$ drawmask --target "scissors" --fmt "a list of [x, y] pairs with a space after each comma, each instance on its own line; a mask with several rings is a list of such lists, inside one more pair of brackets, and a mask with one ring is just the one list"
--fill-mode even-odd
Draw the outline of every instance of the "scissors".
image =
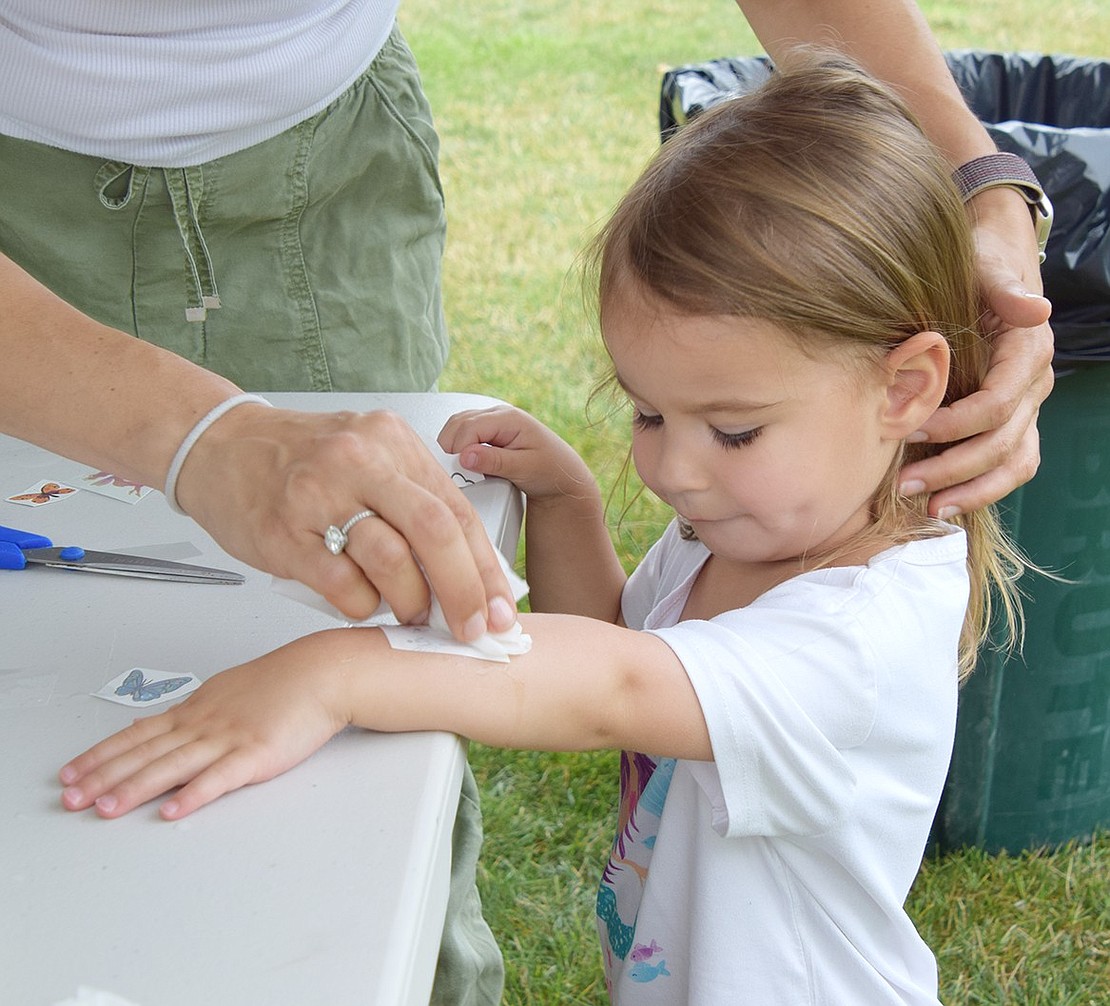
[[48, 567], [155, 579], [197, 583], [238, 584], [244, 582], [245, 576], [235, 572], [121, 553], [88, 551], [77, 546], [55, 547], [50, 539], [41, 535], [0, 525], [0, 569], [24, 569], [29, 564], [42, 564]]

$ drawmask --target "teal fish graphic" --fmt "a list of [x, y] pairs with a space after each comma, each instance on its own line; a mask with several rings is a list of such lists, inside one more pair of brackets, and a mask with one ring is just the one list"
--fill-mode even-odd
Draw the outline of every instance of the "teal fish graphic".
[[633, 981], [640, 983], [645, 983], [653, 981], [662, 976], [671, 976], [667, 969], [665, 960], [661, 960], [658, 964], [654, 965], [646, 962], [638, 962], [628, 971], [628, 977]]

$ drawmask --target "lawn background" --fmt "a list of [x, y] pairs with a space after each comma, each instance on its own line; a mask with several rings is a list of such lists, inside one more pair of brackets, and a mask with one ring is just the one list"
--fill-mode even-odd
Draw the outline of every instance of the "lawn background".
[[[605, 407], [583, 408], [603, 366], [575, 272], [576, 254], [658, 145], [657, 107], [661, 72], [667, 66], [761, 51], [738, 9], [726, 0], [694, 3], [617, 0], [613, 3], [403, 0], [400, 22], [419, 60], [442, 140], [441, 161], [450, 224], [443, 290], [454, 349], [441, 388], [492, 394], [536, 413], [580, 450], [614, 498], [612, 520], [622, 555], [630, 568], [660, 531], [668, 515], [646, 496], [625, 509], [619, 473], [624, 453], [626, 417]], [[487, 914], [508, 960], [505, 1004], [605, 1004], [592, 912], [596, 881], [607, 850], [616, 788], [616, 759], [612, 753], [558, 756], [494, 751], [473, 745], [470, 757], [482, 787], [487, 836], [479, 878]], [[938, 956], [945, 1003], [1080, 1006], [1104, 1002], [1110, 973], [1110, 836], [1093, 843], [1054, 851], [991, 857], [972, 850], [925, 862], [909, 903], [912, 916]], [[921, 5], [943, 47], [1110, 56], [1110, 0], [927, 2]]]

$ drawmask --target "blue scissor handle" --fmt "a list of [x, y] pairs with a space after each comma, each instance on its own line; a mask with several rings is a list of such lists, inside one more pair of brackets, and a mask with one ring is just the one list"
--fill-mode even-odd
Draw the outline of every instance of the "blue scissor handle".
[[22, 550], [28, 548], [51, 547], [53, 543], [49, 537], [0, 525], [0, 569], [23, 569], [26, 565], [26, 560]]

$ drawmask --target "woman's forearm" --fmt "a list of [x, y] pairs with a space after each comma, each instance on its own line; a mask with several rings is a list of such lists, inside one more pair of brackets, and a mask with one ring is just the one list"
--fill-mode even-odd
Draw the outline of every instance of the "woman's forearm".
[[86, 463], [161, 488], [173, 453], [193, 424], [213, 406], [238, 392], [234, 384], [173, 354], [94, 321], [67, 304], [4, 256], [0, 256], [0, 283], [4, 306], [0, 324], [0, 350], [4, 364], [4, 393], [0, 397], [0, 430]]
[[908, 104], [927, 135], [955, 167], [975, 157], [995, 151], [993, 140], [968, 108], [953, 79], [931, 29], [915, 3], [910, 0], [736, 0], [768, 54], [777, 62], [787, 61], [790, 47], [803, 43], [831, 46], [845, 51], [879, 79], [894, 87]]

